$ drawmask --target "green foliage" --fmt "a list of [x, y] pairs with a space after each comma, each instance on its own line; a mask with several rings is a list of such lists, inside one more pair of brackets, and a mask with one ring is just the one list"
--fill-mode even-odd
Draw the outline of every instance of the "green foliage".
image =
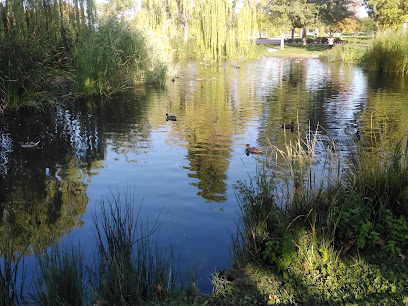
[[287, 270], [291, 263], [295, 259], [296, 255], [295, 246], [293, 242], [292, 243], [292, 238], [290, 234], [286, 234], [282, 239], [278, 240], [272, 240], [265, 243], [265, 249], [262, 254], [263, 255], [263, 259], [267, 259], [270, 263], [277, 265], [278, 269], [282, 271]]
[[105, 95], [131, 88], [136, 84], [143, 83], [162, 83], [167, 73], [167, 69], [170, 68], [170, 60], [162, 48], [164, 47], [159, 40], [149, 36], [142, 31], [133, 27], [128, 23], [124, 21], [120, 21], [113, 17], [102, 21], [97, 30], [89, 33], [80, 43], [76, 44], [75, 51], [75, 56], [77, 68], [76, 76], [77, 86], [77, 91], [90, 95], [94, 94], [99, 95]]
[[369, 13], [373, 18], [375, 22], [384, 27], [391, 27], [396, 28], [401, 27], [403, 23], [408, 21], [408, 9], [405, 1], [403, 0], [392, 1], [386, 0], [365, 0], [366, 5], [369, 11]]
[[[402, 284], [408, 277], [408, 269], [403, 259], [407, 256], [408, 236], [406, 184], [408, 184], [408, 155], [406, 142], [402, 141], [396, 145], [393, 152], [386, 154], [379, 161], [369, 159], [363, 148], [346, 172], [341, 176], [337, 171], [337, 179], [328, 176], [325, 185], [314, 184], [310, 179], [311, 174], [305, 175], [301, 162], [289, 163], [290, 173], [299, 173], [299, 177], [281, 181], [284, 187], [277, 188], [275, 176], [265, 167], [256, 179], [240, 186], [243, 228], [240, 233], [242, 242], [234, 247], [242, 249], [235, 252], [237, 263], [241, 265], [251, 262], [264, 262], [277, 268], [274, 275], [285, 283], [285, 294], [275, 287], [264, 293], [269, 296], [268, 304], [279, 303], [330, 304], [335, 303], [383, 302], [390, 303], [408, 295]], [[278, 202], [275, 193], [286, 189], [289, 193], [283, 197], [283, 203]], [[290, 147], [287, 154], [297, 159], [300, 154], [293, 154], [294, 148]], [[369, 292], [381, 293], [381, 296], [371, 297]], [[267, 206], [264, 199], [272, 199]], [[275, 179], [265, 180], [269, 175]]]
[[238, 7], [237, 2], [222, 0], [205, 0], [201, 1], [185, 0], [177, 2], [173, 1], [151, 0], [142, 4], [142, 10], [135, 16], [135, 20], [140, 26], [152, 29], [156, 35], [164, 35], [171, 44], [176, 53], [177, 58], [193, 57], [205, 58], [242, 57], [251, 56], [254, 43], [251, 41], [253, 33], [257, 28], [257, 4], [253, 1], [243, 1], [243, 7]]
[[[74, 33], [80, 30], [80, 25], [76, 24], [77, 18], [72, 16], [78, 14], [84, 17], [79, 10], [69, 13], [63, 1], [39, 1], [35, 0], [26, 6], [20, 1], [10, 1], [0, 4], [0, 14], [3, 22], [0, 31], [0, 103], [4, 104], [13, 109], [28, 106], [40, 107], [42, 103], [52, 102], [44, 89], [50, 69], [59, 69], [66, 66], [69, 62], [68, 55]], [[92, 24], [93, 12], [90, 5], [88, 12], [88, 24]], [[78, 0], [77, 5], [84, 5], [85, 0]]]
[[377, 36], [370, 47], [367, 51], [364, 65], [366, 69], [370, 71], [391, 72], [402, 74], [408, 74], [408, 31], [391, 31]]
[[362, 46], [343, 44], [345, 45], [336, 45], [332, 50], [328, 50], [324, 53], [320, 55], [320, 59], [327, 61], [341, 61], [345, 63], [352, 63], [357, 64], [361, 63], [365, 55], [366, 51], [366, 47]]

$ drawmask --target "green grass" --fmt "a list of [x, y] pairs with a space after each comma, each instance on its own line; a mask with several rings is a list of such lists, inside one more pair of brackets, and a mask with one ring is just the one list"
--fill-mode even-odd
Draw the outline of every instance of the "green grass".
[[366, 46], [350, 45], [337, 45], [332, 49], [320, 54], [320, 58], [324, 61], [341, 61], [345, 63], [356, 64], [361, 64], [364, 59], [366, 54], [367, 48]]
[[[317, 56], [328, 49], [328, 46], [324, 45], [316, 45], [310, 44], [305, 46], [301, 45], [289, 44], [285, 44], [285, 49], [280, 51], [280, 45], [256, 45], [257, 50], [256, 53], [258, 57], [263, 56], [279, 56], [283, 57], [302, 56]], [[278, 50], [277, 52], [269, 53], [267, 49], [273, 49]]]

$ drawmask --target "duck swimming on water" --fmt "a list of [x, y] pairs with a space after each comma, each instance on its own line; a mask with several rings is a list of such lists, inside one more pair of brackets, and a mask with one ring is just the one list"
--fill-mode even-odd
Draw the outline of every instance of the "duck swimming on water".
[[177, 117], [174, 115], [168, 115], [168, 113], [166, 113], [166, 121], [177, 121]]
[[248, 153], [257, 154], [262, 154], [262, 149], [255, 147], [250, 147], [250, 145], [248, 144], [246, 144], [246, 152], [248, 156], [250, 154]]
[[293, 130], [295, 126], [295, 124], [293, 121], [289, 124], [281, 124], [281, 128], [285, 129], [289, 129]]
[[19, 143], [22, 148], [32, 148], [37, 146], [40, 142], [41, 141], [35, 142], [31, 142], [32, 141], [28, 142], [21, 142]]

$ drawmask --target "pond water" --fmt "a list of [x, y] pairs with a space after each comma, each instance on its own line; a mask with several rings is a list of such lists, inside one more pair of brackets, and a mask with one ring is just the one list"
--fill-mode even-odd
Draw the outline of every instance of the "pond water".
[[[231, 234], [235, 233], [240, 212], [234, 185], [255, 175], [259, 161], [265, 156], [245, 155], [245, 143], [265, 149], [271, 144], [283, 149], [286, 143], [296, 140], [297, 134], [280, 128], [280, 124], [295, 121], [301, 134], [320, 126], [319, 133], [334, 139], [342, 155], [346, 156], [352, 149], [347, 141], [359, 129], [364, 139], [370, 139], [369, 145], [373, 152], [382, 153], [408, 132], [408, 80], [389, 75], [367, 74], [357, 67], [334, 63], [323, 63], [316, 59], [289, 59], [269, 57], [255, 60], [211, 62], [190, 61], [181, 63], [179, 76], [173, 83], [170, 79], [163, 88], [152, 88], [119, 97], [107, 102], [78, 101], [58, 104], [44, 112], [24, 111], [0, 117], [0, 233], [9, 233], [15, 249], [29, 253], [27, 246], [51, 245], [62, 240], [80, 242], [86, 255], [95, 252], [95, 235], [92, 229], [92, 214], [99, 212], [101, 200], [111, 198], [113, 194], [133, 193], [135, 206], [142, 204], [142, 217], [152, 223], [159, 217], [159, 245], [165, 248], [173, 246], [176, 254], [180, 253], [181, 269], [197, 269], [198, 286], [204, 293], [211, 293], [210, 273], [231, 267]], [[37, 146], [30, 148], [21, 147], [20, 142], [39, 141]], [[28, 271], [32, 270], [35, 262], [33, 256], [27, 256]], [[165, 121], [165, 113], [177, 115], [177, 121]]]

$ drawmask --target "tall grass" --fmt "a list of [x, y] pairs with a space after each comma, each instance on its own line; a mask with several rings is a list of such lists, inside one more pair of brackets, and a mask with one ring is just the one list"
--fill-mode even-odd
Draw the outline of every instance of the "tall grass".
[[408, 32], [406, 31], [389, 31], [377, 36], [368, 50], [366, 56], [365, 66], [367, 70], [372, 71], [391, 72], [395, 72], [400, 74], [404, 74], [408, 73]]
[[[171, 50], [153, 33], [149, 34], [113, 17], [99, 20], [95, 26], [94, 0], [80, 0], [69, 3], [64, 0], [33, 0], [28, 2], [8, 1], [0, 3], [0, 15], [4, 16], [0, 30], [0, 106], [2, 110], [29, 107], [41, 108], [45, 104], [55, 102], [58, 98], [72, 92], [76, 95], [99, 95], [104, 96], [131, 88], [138, 83], [161, 83], [166, 76], [172, 60]], [[72, 88], [72, 80], [76, 80], [76, 86]], [[61, 82], [65, 91], [61, 93]]]
[[[69, 5], [63, 0], [34, 0], [29, 3], [18, 1], [8, 1], [0, 3], [0, 13], [3, 17], [0, 33], [0, 103], [11, 109], [15, 109], [26, 106], [40, 107], [47, 102], [51, 102], [45, 89], [45, 84], [51, 70], [66, 69], [69, 62], [69, 56], [73, 38], [88, 27], [93, 25], [93, 8], [92, 0], [77, 0], [74, 5]], [[87, 6], [87, 18], [81, 8]]]
[[148, 83], [159, 83], [163, 81], [167, 73], [167, 68], [170, 64], [169, 57], [166, 58], [164, 50], [160, 50], [161, 45], [157, 43], [158, 39], [153, 42], [149, 42], [152, 38], [145, 35], [142, 31], [135, 28], [125, 21], [120, 21], [112, 17], [106, 20], [102, 20], [97, 30], [90, 33], [79, 43], [75, 45], [75, 56], [77, 68], [76, 75], [77, 87], [77, 91], [88, 95], [93, 94], [104, 95], [123, 90], [133, 88], [135, 84], [147, 82]]
[[123, 198], [119, 195], [112, 195], [112, 199], [100, 202], [100, 211], [93, 214], [97, 246], [94, 253], [95, 262], [91, 265], [84, 263], [81, 249], [74, 248], [70, 250], [66, 246], [62, 249], [56, 247], [37, 256], [39, 272], [34, 288], [33, 298], [38, 305], [84, 305], [97, 303], [104, 305], [142, 305], [150, 302], [161, 303], [175, 299], [183, 299], [187, 302], [192, 301], [197, 297], [197, 291], [190, 285], [185, 287], [182, 279], [182, 275], [172, 249], [165, 251], [161, 249], [155, 239], [158, 228], [157, 219], [151, 227], [141, 221], [141, 205], [136, 212], [132, 194], [128, 192]]
[[367, 46], [362, 46], [345, 44], [343, 45], [337, 45], [332, 49], [325, 52], [320, 55], [320, 59], [327, 61], [341, 61], [345, 63], [360, 64], [363, 60], [366, 52]]
[[166, 252], [160, 249], [154, 237], [158, 227], [157, 220], [150, 226], [141, 222], [140, 209], [136, 212], [132, 206], [134, 199], [128, 193], [123, 200], [118, 195], [107, 203], [101, 202], [101, 217], [94, 216], [97, 236], [99, 256], [97, 274], [97, 296], [102, 303], [108, 305], [138, 305], [147, 301], [162, 301], [169, 298], [177, 292], [183, 292], [184, 288], [181, 279], [181, 272], [173, 253], [172, 248]]
[[83, 256], [80, 250], [69, 246], [63, 248], [55, 247], [45, 251], [37, 257], [39, 270], [39, 274], [34, 284], [34, 289], [33, 298], [37, 305], [71, 305], [76, 306], [83, 305], [85, 298], [85, 268], [83, 264]]
[[[339, 160], [330, 153], [328, 162], [322, 167], [302, 168], [301, 164], [292, 162], [296, 159], [310, 159], [311, 155], [292, 154], [299, 145], [287, 145], [286, 152], [278, 151], [283, 155], [287, 169], [283, 170], [275, 166], [271, 168], [262, 168], [256, 176], [248, 182], [241, 182], [238, 191], [242, 213], [242, 226], [237, 247], [237, 259], [262, 261], [266, 260], [284, 270], [288, 268], [296, 250], [308, 253], [312, 249], [341, 250], [345, 253], [349, 249], [344, 245], [349, 241], [362, 250], [380, 245], [385, 251], [395, 254], [408, 245], [407, 207], [408, 203], [408, 165], [407, 161], [408, 155], [406, 141], [402, 141], [386, 158], [372, 160], [369, 153], [362, 150], [351, 166], [340, 171]], [[309, 243], [306, 249], [294, 247], [293, 242], [298, 245], [302, 244], [306, 236]], [[388, 237], [384, 244], [380, 237]], [[285, 179], [280, 179], [282, 173], [286, 173]]]
[[[241, 243], [244, 248], [244, 251], [238, 251], [244, 258], [261, 260], [266, 242], [272, 239], [281, 239], [295, 222], [309, 225], [311, 215], [316, 216], [316, 212], [323, 210], [325, 205], [332, 205], [336, 200], [336, 193], [328, 193], [324, 191], [338, 185], [338, 177], [340, 172], [339, 161], [333, 151], [334, 145], [321, 137], [317, 130], [313, 132], [309, 131], [303, 140], [299, 133], [297, 142], [286, 144], [284, 151], [274, 146], [270, 146], [267, 153], [268, 157], [268, 163], [258, 170], [258, 174], [247, 182], [239, 182], [238, 194], [242, 215], [242, 224]], [[323, 162], [316, 167], [317, 157], [322, 158], [322, 154], [317, 152], [323, 152]], [[318, 218], [325, 218], [320, 213]]]
[[25, 268], [23, 255], [21, 253], [17, 254], [10, 254], [9, 250], [13, 249], [12, 245], [12, 241], [8, 240], [8, 235], [4, 233], [5, 234], [3, 238], [5, 242], [0, 249], [0, 254], [2, 254], [2, 257], [0, 257], [0, 306], [6, 306], [17, 305], [22, 302], [23, 291], [25, 284]]
[[353, 45], [346, 45], [336, 46], [331, 50], [324, 53], [320, 56], [321, 59], [327, 61], [341, 61], [348, 63], [361, 64], [367, 71], [389, 72], [401, 74], [408, 74], [408, 32], [403, 30], [400, 31], [388, 31], [379, 35], [374, 39], [369, 47]]

